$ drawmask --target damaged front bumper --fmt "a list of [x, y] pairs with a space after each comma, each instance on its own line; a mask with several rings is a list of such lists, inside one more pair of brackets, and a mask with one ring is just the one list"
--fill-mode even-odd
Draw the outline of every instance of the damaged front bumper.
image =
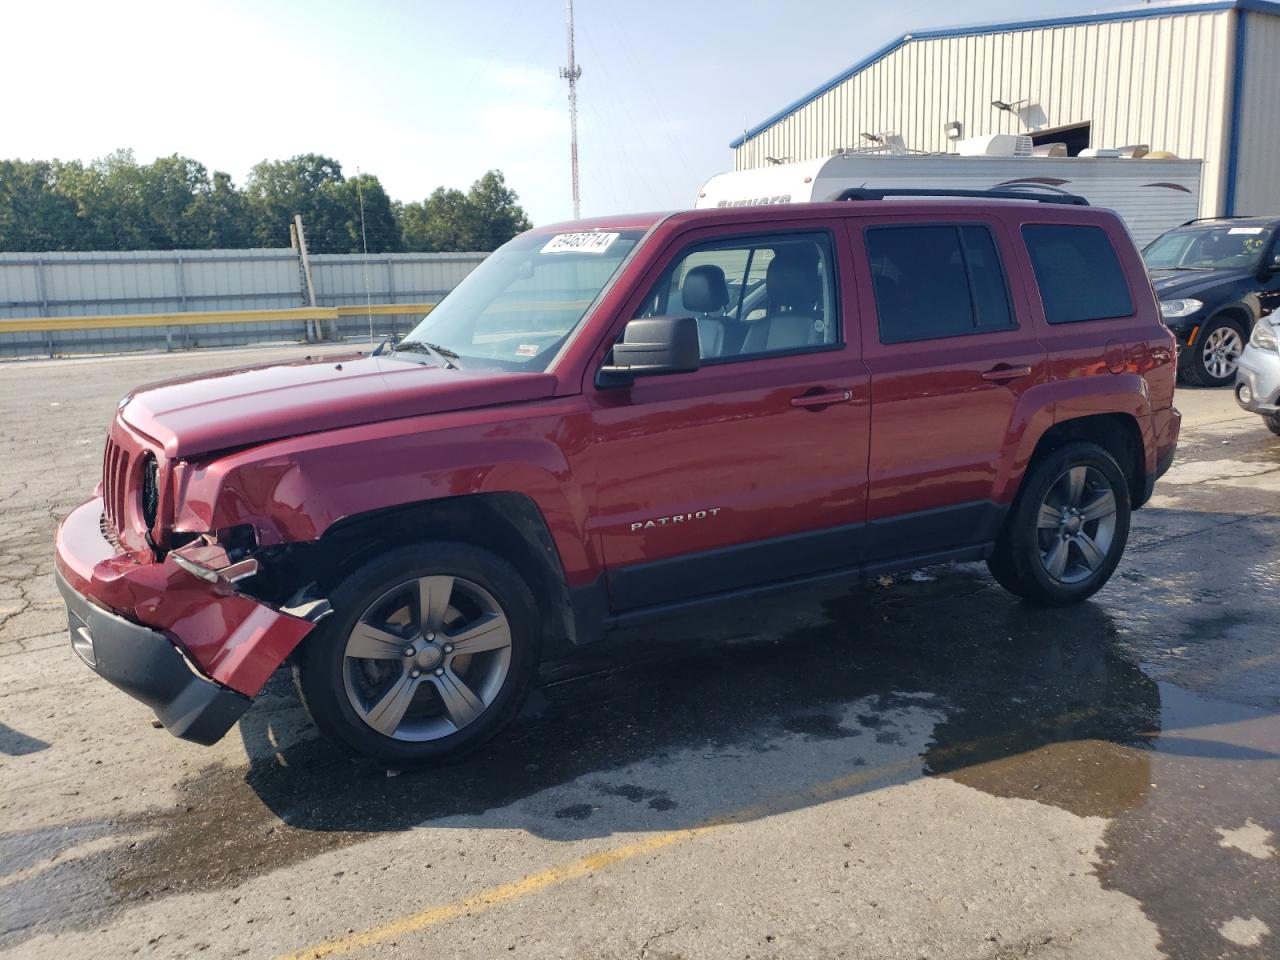
[[76, 655], [102, 677], [152, 709], [166, 729], [178, 737], [206, 745], [220, 740], [251, 704], [251, 698], [221, 686], [200, 675], [165, 635], [101, 609], [71, 587], [59, 572], [56, 582], [66, 604], [72, 645]]
[[59, 526], [56, 539], [56, 571], [58, 586], [67, 605], [71, 643], [77, 655], [105, 679], [153, 709], [166, 728], [178, 737], [204, 744], [216, 742], [235, 724], [270, 676], [314, 626], [313, 620], [291, 615], [241, 593], [228, 580], [203, 578], [169, 554], [164, 561], [144, 565], [116, 548], [101, 528], [102, 500], [95, 498], [75, 509]]

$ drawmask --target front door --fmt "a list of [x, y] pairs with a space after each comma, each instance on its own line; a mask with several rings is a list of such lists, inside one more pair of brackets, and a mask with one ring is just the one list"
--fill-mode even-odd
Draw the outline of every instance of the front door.
[[629, 388], [587, 388], [594, 422], [593, 462], [598, 481], [594, 528], [606, 566], [611, 608], [626, 610], [855, 565], [865, 512], [869, 415], [866, 372], [859, 355], [856, 313], [845, 270], [849, 242], [838, 222], [806, 221], [793, 229], [780, 229], [775, 221], [766, 227], [692, 231], [673, 246], [672, 253], [645, 281], [643, 299], [628, 307], [627, 317], [692, 314], [698, 319], [703, 365], [696, 372], [637, 379]]

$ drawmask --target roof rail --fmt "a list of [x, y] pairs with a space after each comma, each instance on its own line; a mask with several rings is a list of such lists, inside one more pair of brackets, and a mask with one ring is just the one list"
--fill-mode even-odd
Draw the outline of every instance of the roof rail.
[[1061, 192], [1041, 192], [1037, 191], [956, 189], [938, 188], [859, 187], [844, 190], [834, 199], [838, 201], [859, 200], [882, 200], [888, 197], [961, 197], [1008, 200], [1028, 200], [1047, 203], [1088, 206], [1088, 201], [1082, 196]]
[[1184, 222], [1179, 226], [1185, 226], [1203, 222], [1219, 220], [1248, 219], [1252, 219], [1257, 215], [1225, 215], [1221, 216], [1195, 218]]

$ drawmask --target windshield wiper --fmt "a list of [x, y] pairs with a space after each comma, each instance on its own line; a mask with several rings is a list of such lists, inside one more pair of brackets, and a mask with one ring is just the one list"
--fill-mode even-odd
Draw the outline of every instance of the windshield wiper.
[[450, 369], [462, 369], [460, 364], [456, 362], [459, 357], [457, 353], [441, 346], [424, 341], [416, 340], [402, 340], [398, 343], [393, 345], [390, 350], [391, 353], [404, 352], [415, 352], [427, 354], [438, 361], [444, 367]]
[[1197, 266], [1173, 266], [1169, 267], [1158, 267], [1152, 269], [1163, 269], [1175, 271], [1204, 272], [1212, 272], [1215, 268], [1211, 267]]

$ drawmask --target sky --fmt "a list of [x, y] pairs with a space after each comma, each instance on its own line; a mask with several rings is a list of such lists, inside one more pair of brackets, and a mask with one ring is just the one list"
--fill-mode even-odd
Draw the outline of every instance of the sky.
[[[566, 61], [563, 0], [309, 0], [200, 0], [61, 2], [6, 4], [6, 41], [0, 69], [0, 158], [90, 160], [127, 147], [143, 162], [177, 152], [244, 181], [253, 163], [312, 151], [336, 158], [349, 176], [358, 169], [377, 175], [395, 200], [421, 200], [439, 185], [464, 189], [491, 167], [502, 170], [536, 225], [571, 217], [567, 88], [557, 71]], [[916, 0], [910, 3], [857, 0], [644, 0], [576, 0], [582, 215], [689, 207], [706, 178], [732, 168], [731, 139], [903, 32], [955, 25], [1078, 14], [1133, 5], [1122, 0]]]

